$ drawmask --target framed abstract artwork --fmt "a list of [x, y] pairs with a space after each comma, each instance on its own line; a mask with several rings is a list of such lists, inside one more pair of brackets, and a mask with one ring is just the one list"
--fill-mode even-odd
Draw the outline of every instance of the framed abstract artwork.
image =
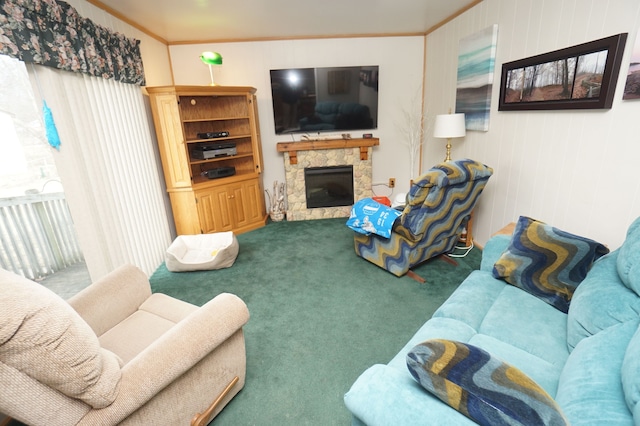
[[487, 28], [460, 40], [459, 45], [456, 96], [456, 113], [465, 113], [465, 126], [467, 130], [489, 131], [489, 118], [497, 42], [498, 25], [495, 24]]
[[519, 110], [591, 109], [611, 109], [622, 58], [627, 37], [627, 32], [563, 49], [503, 64], [502, 68], [499, 104], [499, 111]]

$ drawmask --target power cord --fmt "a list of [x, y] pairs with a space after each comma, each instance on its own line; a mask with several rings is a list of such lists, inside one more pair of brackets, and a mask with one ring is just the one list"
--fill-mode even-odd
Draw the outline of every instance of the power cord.
[[388, 184], [381, 183], [377, 184], [372, 184], [372, 191], [374, 195], [375, 196], [379, 196], [381, 195], [377, 194], [374, 188], [374, 187], [379, 186], [386, 186], [389, 190], [390, 188], [390, 192], [388, 195], [384, 195], [386, 196], [390, 199], [392, 198], [390, 198], [393, 193], [393, 189], [389, 187], [389, 185]]
[[447, 255], [448, 256], [452, 258], [459, 258], [466, 257], [469, 253], [474, 247], [474, 244], [472, 239], [470, 246], [454, 246], [453, 250], [464, 250], [464, 252], [462, 253], [457, 254], [453, 254], [453, 252]]

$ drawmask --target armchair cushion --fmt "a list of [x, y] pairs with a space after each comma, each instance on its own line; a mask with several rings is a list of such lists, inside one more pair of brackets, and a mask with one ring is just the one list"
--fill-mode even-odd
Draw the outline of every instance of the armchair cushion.
[[559, 407], [547, 392], [520, 370], [498, 359], [479, 347], [455, 341], [440, 339], [434, 339], [423, 342], [412, 349], [407, 355], [407, 365], [412, 375], [424, 388], [444, 402], [481, 425], [533, 424], [556, 425], [564, 425], [568, 424]]
[[2, 362], [70, 397], [79, 399], [95, 408], [103, 408], [111, 404], [117, 396], [121, 378], [120, 359], [110, 351], [101, 348], [98, 339], [90, 327], [68, 303], [46, 288], [34, 282], [7, 271], [0, 269], [0, 358]]
[[571, 299], [576, 288], [584, 279], [594, 262], [610, 251], [605, 246], [595, 241], [569, 233], [527, 217], [521, 216], [517, 223], [509, 246], [493, 267], [493, 277], [504, 279], [509, 283], [537, 297], [561, 311], [567, 313]]

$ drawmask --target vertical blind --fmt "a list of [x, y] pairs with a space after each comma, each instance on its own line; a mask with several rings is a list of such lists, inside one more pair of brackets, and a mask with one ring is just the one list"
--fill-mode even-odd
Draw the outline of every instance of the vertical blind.
[[140, 87], [85, 75], [63, 72], [40, 66], [33, 66], [30, 72], [37, 88], [45, 88], [40, 95], [51, 108], [61, 141], [60, 152], [54, 155], [90, 274], [94, 280], [125, 263], [131, 263], [139, 267], [149, 275], [160, 265], [171, 239], [160, 174], [157, 163], [148, 115]]

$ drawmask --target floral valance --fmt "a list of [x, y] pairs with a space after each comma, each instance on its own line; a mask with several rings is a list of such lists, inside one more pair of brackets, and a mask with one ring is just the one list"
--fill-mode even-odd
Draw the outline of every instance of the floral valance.
[[75, 8], [62, 1], [56, 0], [0, 0], [0, 53], [19, 59], [25, 62], [39, 64], [67, 71], [78, 72], [131, 84], [144, 85], [144, 73], [139, 46], [140, 41], [112, 31], [80, 16]]

